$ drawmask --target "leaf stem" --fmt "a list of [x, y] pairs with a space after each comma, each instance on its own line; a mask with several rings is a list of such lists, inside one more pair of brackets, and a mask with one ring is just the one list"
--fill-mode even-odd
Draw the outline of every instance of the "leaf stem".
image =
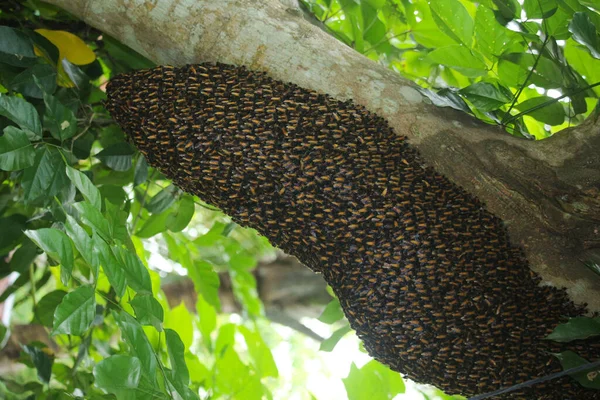
[[525, 80], [515, 95], [513, 100], [503, 119], [502, 124], [505, 125], [504, 118], [508, 115], [510, 115], [510, 112], [513, 108], [522, 92], [523, 91], [536, 68], [542, 55], [543, 50], [549, 40], [550, 36], [546, 36], [546, 37], [541, 47], [532, 67], [531, 67]]
[[403, 35], [406, 35], [412, 32], [412, 30], [408, 30], [395, 35], [391, 37], [387, 38], [387, 33], [386, 36], [376, 44], [371, 46], [367, 49], [363, 51], [363, 54], [366, 54], [371, 50], [377, 47], [383, 43], [387, 41], [391, 41], [391, 40]]

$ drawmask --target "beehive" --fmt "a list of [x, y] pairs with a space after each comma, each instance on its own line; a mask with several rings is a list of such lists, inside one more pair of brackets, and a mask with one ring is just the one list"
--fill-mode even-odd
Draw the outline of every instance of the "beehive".
[[[529, 268], [522, 251], [511, 244], [501, 220], [487, 211], [481, 202], [426, 165], [405, 138], [396, 134], [384, 119], [349, 101], [341, 101], [240, 67], [203, 64], [177, 68], [165, 66], [116, 77], [107, 86], [107, 108], [145, 157], [182, 189], [216, 205], [241, 225], [253, 227], [276, 245], [322, 275], [333, 288], [351, 324], [373, 357], [416, 381], [432, 384], [451, 394], [475, 395], [562, 370], [561, 366], [551, 354], [570, 349], [591, 360], [600, 358], [600, 340], [561, 345], [542, 339], [567, 318], [582, 315], [584, 309], [570, 302], [564, 290], [539, 285], [540, 279]], [[536, 399], [597, 399], [600, 393], [584, 389], [568, 376], [515, 393], [509, 398]]]

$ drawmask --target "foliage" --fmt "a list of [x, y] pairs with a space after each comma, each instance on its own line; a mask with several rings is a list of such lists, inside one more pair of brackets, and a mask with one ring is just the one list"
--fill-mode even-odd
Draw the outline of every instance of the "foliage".
[[564, 128], [582, 122], [596, 106], [600, 88], [600, 18], [598, 3], [580, 0], [524, 0], [487, 0], [475, 2], [464, 0], [302, 0], [303, 5], [336, 37], [366, 56], [383, 64], [422, 86], [422, 92], [435, 104], [468, 112], [488, 123], [501, 125], [514, 135], [542, 139]]
[[[567, 322], [556, 327], [552, 333], [545, 338], [558, 342], [569, 342], [577, 340], [581, 340], [600, 335], [600, 317], [577, 317], [569, 319]], [[600, 372], [597, 367], [591, 370], [590, 369], [569, 375], [576, 380], [583, 386], [592, 389], [600, 389], [600, 381], [597, 379]], [[558, 359], [565, 370], [590, 363], [591, 362], [571, 351], [566, 351], [553, 355]]]

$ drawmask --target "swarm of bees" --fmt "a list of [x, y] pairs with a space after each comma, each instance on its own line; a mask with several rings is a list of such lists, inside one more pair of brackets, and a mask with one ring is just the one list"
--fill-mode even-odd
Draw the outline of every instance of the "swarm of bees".
[[[564, 290], [540, 285], [540, 278], [531, 271], [522, 251], [511, 243], [501, 220], [489, 213], [480, 201], [425, 165], [406, 138], [395, 133], [381, 117], [356, 104], [270, 78], [266, 74], [224, 64], [198, 64], [179, 68], [163, 66], [116, 77], [107, 86], [107, 108], [146, 159], [182, 189], [219, 207], [241, 225], [253, 227], [279, 247], [324, 277], [336, 294], [348, 319], [371, 356], [415, 381], [434, 385], [451, 394], [476, 395], [563, 370], [553, 354], [570, 349], [591, 361], [600, 358], [600, 340], [591, 340], [561, 344], [543, 339], [559, 324], [586, 311], [570, 301]], [[504, 399], [599, 399], [599, 392], [586, 390], [568, 376], [514, 392]]]

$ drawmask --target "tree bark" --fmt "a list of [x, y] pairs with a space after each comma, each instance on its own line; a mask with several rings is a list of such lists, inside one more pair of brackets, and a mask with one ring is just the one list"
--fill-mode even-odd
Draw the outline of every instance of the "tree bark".
[[532, 269], [541, 275], [544, 283], [566, 288], [574, 301], [588, 304], [591, 310], [600, 311], [600, 278], [584, 265], [589, 258], [600, 253], [600, 122], [597, 115], [576, 128], [567, 129], [544, 141], [536, 142], [514, 138], [497, 127], [486, 125], [459, 111], [435, 107], [415, 89], [415, 85], [354, 51], [305, 20], [299, 8], [273, 0], [102, 0], [46, 0], [51, 3], [64, 8], [91, 25], [114, 37], [160, 64], [177, 65], [213, 61], [246, 66], [251, 69], [265, 71], [275, 78], [329, 94], [340, 99], [350, 99], [385, 117], [398, 134], [407, 136], [429, 164], [487, 204], [489, 210], [505, 221], [513, 243], [525, 249]]

